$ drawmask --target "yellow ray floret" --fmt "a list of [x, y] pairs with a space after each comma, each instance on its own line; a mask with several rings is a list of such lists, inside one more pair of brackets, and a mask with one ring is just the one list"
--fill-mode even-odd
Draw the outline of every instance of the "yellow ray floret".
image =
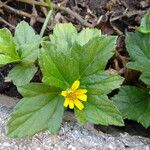
[[62, 90], [61, 95], [65, 97], [65, 99], [64, 106], [67, 107], [68, 107], [68, 104], [70, 109], [74, 109], [75, 105], [79, 110], [81, 110], [85, 107], [84, 106], [81, 101], [87, 101], [87, 94], [86, 96], [87, 90], [85, 89], [79, 89], [80, 83], [80, 82], [81, 81], [77, 80], [72, 84], [71, 88], [65, 91], [63, 91]]

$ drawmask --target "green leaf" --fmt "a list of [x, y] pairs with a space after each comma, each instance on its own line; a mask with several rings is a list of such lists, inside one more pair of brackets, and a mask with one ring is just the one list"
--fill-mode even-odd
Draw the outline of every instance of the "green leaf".
[[32, 43], [30, 42], [34, 41], [35, 36], [36, 36], [34, 31], [32, 27], [30, 26], [29, 25], [27, 22], [23, 21], [21, 21], [17, 26], [15, 30], [15, 36], [14, 37], [16, 41], [19, 45], [24, 45], [26, 43]]
[[[55, 28], [53, 35], [51, 37], [51, 42], [47, 43], [46, 42], [42, 45], [44, 49], [48, 51], [50, 56], [54, 63], [57, 68], [65, 80], [67, 82], [71, 85], [74, 81], [88, 75], [93, 74], [100, 70], [104, 70], [108, 61], [112, 56], [114, 53], [116, 42], [116, 37], [114, 36], [100, 36], [98, 30], [94, 29], [85, 29], [79, 33], [79, 37], [83, 37], [84, 34], [87, 35], [91, 35], [91, 37], [85, 38], [85, 42], [83, 39], [81, 44], [86, 43], [85, 45], [79, 45], [76, 40], [76, 42], [72, 42], [77, 35], [76, 31], [72, 25], [70, 24], [58, 24]], [[58, 38], [59, 42], [61, 39], [61, 46], [60, 44], [57, 40]], [[66, 44], [67, 42], [67, 46], [63, 46]], [[45, 79], [45, 75], [43, 75], [44, 77]], [[72, 29], [70, 30], [67, 29]], [[69, 47], [68, 45], [69, 42]], [[89, 34], [88, 33], [89, 30]]]
[[84, 103], [85, 107], [80, 113], [82, 113], [82, 118], [80, 117], [81, 115], [76, 115], [80, 122], [84, 121], [83, 119], [86, 117], [88, 121], [88, 122], [96, 124], [108, 125], [112, 125], [123, 126], [124, 124], [122, 119], [121, 114], [117, 109], [113, 103], [114, 102], [110, 101], [106, 95], [100, 95], [102, 96], [88, 94], [88, 98], [87, 102]]
[[4, 65], [9, 63], [16, 62], [20, 61], [20, 59], [16, 59], [9, 56], [8, 55], [0, 54], [0, 65]]
[[31, 84], [27, 84], [22, 86], [18, 86], [18, 90], [20, 94], [24, 97], [32, 97], [40, 95], [39, 94], [39, 93], [43, 94], [41, 93], [49, 93], [49, 91], [53, 93], [59, 93], [62, 91], [58, 88], [50, 87], [51, 86], [41, 83], [29, 83]]
[[140, 123], [146, 128], [148, 128], [150, 125], [150, 97], [149, 90], [143, 89], [138, 88], [133, 86], [123, 86], [120, 90], [120, 92], [111, 99], [115, 102], [115, 103], [120, 111], [122, 112], [122, 116], [125, 118], [129, 119], [134, 120]]
[[98, 37], [94, 38], [91, 40], [85, 45], [81, 47], [80, 48], [77, 44], [77, 48], [74, 47], [72, 50], [72, 58], [74, 55], [79, 62], [80, 64], [80, 77], [81, 77], [96, 73], [97, 71], [104, 70], [108, 61], [113, 55], [115, 50], [116, 42], [116, 37], [112, 36], [100, 36], [102, 37]]
[[[31, 83], [31, 84], [23, 86], [19, 90], [24, 93], [27, 96], [21, 100], [17, 105], [14, 110], [9, 121], [8, 126], [8, 135], [11, 137], [18, 138], [20, 137], [31, 136], [38, 132], [48, 129], [53, 132], [55, 133], [59, 129], [62, 118], [60, 116], [62, 116], [64, 110], [63, 109], [63, 101], [62, 97], [58, 97], [58, 89], [51, 91], [51, 88], [48, 88], [48, 86], [41, 83]], [[28, 91], [33, 91], [31, 90], [35, 91], [29, 94], [25, 93]], [[51, 127], [51, 120], [53, 121], [53, 122]], [[61, 115], [58, 117], [58, 113]], [[25, 92], [23, 91], [25, 87]], [[53, 125], [57, 125], [54, 127]], [[57, 117], [59, 118], [55, 118], [55, 117]]]
[[123, 81], [123, 78], [116, 73], [111, 71], [100, 71], [95, 74], [91, 75], [90, 75], [81, 79], [81, 84], [84, 86], [82, 87], [88, 90], [88, 93], [93, 94], [99, 95], [108, 94], [113, 90], [117, 88], [119, 88]]
[[58, 133], [58, 131], [61, 125], [61, 123], [63, 119], [64, 110], [64, 106], [63, 105], [64, 101], [62, 97], [58, 97], [57, 103], [57, 107], [54, 107], [56, 108], [52, 111], [55, 111], [51, 118], [49, 119], [48, 124], [48, 129], [50, 133], [54, 134]]
[[[57, 51], [54, 46], [50, 43], [48, 42], [43, 45], [43, 49], [44, 47], [45, 51], [47, 51], [45, 55], [47, 55], [48, 56], [43, 56], [43, 64], [45, 64], [45, 72], [46, 71], [48, 66], [49, 66], [49, 70], [47, 75], [44, 75], [44, 71], [42, 71], [43, 73], [44, 78], [50, 77], [50, 72], [54, 74], [53, 75], [54, 77], [56, 73], [56, 77], [65, 83], [66, 85], [65, 87], [63, 86], [62, 88], [69, 88], [72, 83], [79, 78], [79, 63], [77, 59], [71, 57], [71, 53], [70, 55], [69, 52], [67, 54], [60, 51]], [[57, 67], [57, 72], [59, 72], [59, 74], [54, 71], [51, 71], [55, 68], [50, 63], [51, 60], [55, 66], [56, 69]], [[41, 70], [43, 70], [44, 68], [44, 66], [41, 66]], [[47, 61], [45, 60], [49, 61], [49, 65]], [[46, 59], [45, 58], [45, 57], [49, 57]], [[40, 62], [40, 59], [39, 60]]]
[[18, 59], [19, 57], [16, 50], [16, 45], [14, 41], [10, 31], [8, 29], [4, 28], [2, 29], [0, 29], [0, 53], [2, 53], [9, 56], [10, 57], [15, 58], [13, 59]]
[[80, 45], [82, 46], [89, 42], [90, 40], [98, 36], [99, 38], [101, 35], [101, 31], [97, 29], [84, 28], [81, 32], [77, 35], [76, 40], [79, 44]]
[[8, 77], [12, 80], [15, 85], [19, 86], [24, 85], [29, 83], [34, 76], [37, 71], [37, 68], [32, 64], [27, 65], [25, 64], [19, 63], [21, 64], [18, 64], [9, 72]]
[[61, 51], [67, 51], [69, 47], [70, 48], [72, 46], [75, 41], [77, 34], [76, 28], [70, 23], [58, 23], [60, 24], [56, 24], [56, 26], [54, 28], [53, 35], [50, 35], [51, 42], [56, 45], [57, 45], [58, 50]]
[[[58, 66], [57, 65], [54, 61], [50, 56], [47, 50], [41, 49], [39, 57], [39, 62], [41, 70], [43, 74], [43, 78], [42, 80], [45, 84], [49, 84], [51, 86], [58, 87], [63, 89], [64, 87], [64, 89], [67, 88], [68, 83], [66, 81], [61, 73], [60, 69], [56, 67]], [[63, 69], [62, 67], [61, 70]]]
[[150, 38], [150, 34], [133, 33], [128, 33], [126, 37], [126, 43], [127, 49], [131, 58], [131, 62], [128, 63], [127, 67], [128, 67], [135, 70], [140, 71], [142, 73], [141, 77], [140, 77], [142, 81], [146, 84], [150, 85], [150, 80], [149, 76], [150, 72], [150, 53], [149, 48], [150, 50], [150, 44], [149, 40]]
[[35, 32], [31, 26], [29, 26], [29, 24], [24, 21], [23, 21], [19, 23], [16, 28], [15, 33], [15, 37], [14, 35], [15, 40], [18, 45], [19, 49], [19, 53], [23, 62], [28, 63], [32, 63], [36, 60], [38, 56], [39, 46], [42, 40], [40, 36], [35, 34]]
[[86, 115], [80, 110], [76, 108], [74, 108], [74, 112], [77, 119], [80, 124], [83, 125], [87, 123], [88, 121]]
[[144, 72], [140, 77], [140, 78], [145, 84], [150, 85], [150, 72]]
[[140, 27], [137, 28], [138, 31], [145, 34], [148, 33], [150, 33], [150, 12], [146, 13], [142, 19]]
[[35, 62], [37, 60], [39, 51], [39, 47], [40, 39], [35, 40], [37, 39], [35, 39], [34, 43], [35, 41], [35, 43], [26, 44], [21, 46], [22, 53], [21, 56], [22, 62], [30, 64]]

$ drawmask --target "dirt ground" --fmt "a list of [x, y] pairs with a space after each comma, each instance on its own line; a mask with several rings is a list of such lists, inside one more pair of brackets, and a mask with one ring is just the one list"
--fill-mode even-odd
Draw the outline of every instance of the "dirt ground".
[[[50, 34], [55, 24], [59, 22], [71, 22], [75, 25], [78, 30], [80, 30], [84, 27], [95, 27], [102, 30], [103, 34], [115, 35], [119, 35], [116, 54], [110, 61], [107, 66], [107, 68], [111, 68], [116, 70], [119, 74], [125, 77], [125, 84], [137, 84], [137, 81], [139, 74], [133, 71], [125, 69], [125, 66], [128, 61], [128, 55], [125, 48], [124, 41], [124, 35], [126, 31], [134, 31], [139, 24], [142, 16], [150, 9], [150, 0], [91, 0], [53, 0], [53, 2], [58, 7], [54, 8], [55, 12], [53, 15], [45, 33]], [[0, 28], [7, 27], [13, 32], [15, 27], [21, 20], [25, 20], [33, 26], [37, 33], [39, 33], [46, 16], [48, 12], [48, 8], [40, 6], [33, 4], [30, 0], [30, 4], [22, 2], [22, 0], [4, 0], [0, 2]], [[3, 93], [7, 95], [14, 96], [18, 96], [16, 89], [11, 82], [7, 81], [6, 77], [10, 69], [12, 68], [12, 64], [7, 65], [7, 66], [0, 68], [0, 93]], [[43, 2], [43, 0], [38, 0], [35, 2]]]
[[[56, 23], [61, 22], [72, 22], [79, 32], [83, 27], [94, 27], [102, 30], [102, 34], [115, 35], [119, 35], [118, 39], [116, 53], [114, 57], [108, 62], [107, 68], [115, 69], [119, 74], [125, 78], [124, 84], [136, 85], [142, 82], [138, 80], [139, 73], [130, 70], [125, 68], [126, 65], [129, 59], [128, 54], [125, 47], [124, 40], [124, 36], [127, 31], [131, 31], [134, 32], [135, 28], [140, 24], [141, 18], [150, 8], [150, 0], [53, 0], [54, 5], [53, 8], [55, 10], [50, 22], [46, 30], [45, 34], [47, 35], [51, 33], [53, 28]], [[32, 26], [33, 26], [37, 33], [39, 33], [46, 16], [48, 12], [48, 8], [36, 4], [42, 4], [43, 0], [32, 0], [34, 1], [27, 0], [23, 2], [23, 0], [0, 0], [0, 28], [7, 27], [13, 32], [15, 27], [20, 21], [24, 20], [28, 22]], [[6, 78], [9, 71], [12, 68], [13, 64], [10, 64], [0, 68], [0, 93], [3, 94], [14, 97], [20, 97], [17, 91], [15, 86]], [[134, 125], [139, 129], [143, 131], [142, 132], [146, 133], [149, 129], [147, 130], [138, 125]], [[38, 80], [38, 73], [32, 81]], [[134, 126], [133, 121], [128, 125]], [[106, 130], [104, 128], [100, 130]], [[37, 3], [32, 3], [33, 1]]]

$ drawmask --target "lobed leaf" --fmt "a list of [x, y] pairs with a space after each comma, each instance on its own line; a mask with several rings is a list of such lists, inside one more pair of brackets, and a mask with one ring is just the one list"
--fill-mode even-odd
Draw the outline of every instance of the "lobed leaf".
[[31, 26], [26, 22], [25, 21], [21, 21], [17, 26], [15, 30], [15, 34], [14, 37], [16, 41], [19, 45], [22, 45], [30, 43], [35, 40], [34, 38], [36, 37], [35, 32]]
[[[39, 58], [39, 62], [41, 70], [43, 74], [43, 78], [42, 81], [46, 84], [47, 84], [51, 86], [62, 88], [62, 89], [67, 87], [68, 84], [64, 78], [64, 77], [61, 73], [61, 72], [57, 66], [54, 61], [50, 56], [48, 52], [48, 51], [42, 49], [40, 52]], [[62, 67], [61, 70], [63, 69]]]
[[20, 61], [19, 57], [17, 60], [17, 58], [13, 58], [7, 55], [1, 54], [0, 55], [0, 65], [3, 65], [14, 62], [19, 62]]
[[80, 64], [79, 69], [80, 67], [79, 74], [80, 72], [80, 77], [85, 76], [96, 73], [97, 71], [104, 70], [108, 61], [113, 55], [115, 50], [116, 42], [116, 37], [114, 36], [100, 36], [102, 37], [98, 37], [94, 38], [88, 42], [88, 43], [81, 47], [81, 46], [76, 45], [76, 47], [72, 48], [72, 57], [74, 56], [78, 60]]
[[[54, 73], [53, 76], [55, 76], [55, 70], [57, 67], [57, 71], [59, 71], [59, 74], [56, 73], [56, 77], [65, 83], [66, 85], [67, 86], [61, 88], [69, 88], [72, 83], [77, 79], [79, 78], [79, 64], [78, 60], [71, 57], [71, 55], [58, 51], [54, 48], [56, 47], [50, 44], [52, 43], [46, 43], [43, 45], [43, 49], [48, 52], [45, 52], [47, 56], [43, 56], [43, 64], [50, 64], [49, 65], [49, 73], [45, 76], [43, 73], [44, 77], [43, 79], [51, 76], [50, 74]], [[55, 66], [54, 68], [50, 63], [51, 60]], [[43, 70], [44, 69], [41, 65], [41, 70]], [[47, 67], [45, 66], [45, 70], [46, 70], [48, 66]], [[48, 61], [45, 63], [46, 59]], [[44, 58], [48, 57], [47, 58], [47, 59]], [[39, 61], [41, 60], [40, 58]], [[49, 63], [48, 62], [49, 60]]]
[[88, 121], [88, 120], [85, 114], [80, 110], [76, 108], [74, 109], [75, 117], [76, 117], [78, 122], [82, 125], [86, 124]]
[[[63, 119], [64, 110], [64, 106], [63, 105], [64, 101], [62, 97], [58, 97], [58, 99], [56, 101], [57, 103], [53, 110], [54, 112], [52, 116], [51, 114], [51, 117], [48, 122], [48, 131], [53, 134], [59, 133], [58, 132], [58, 131], [61, 125], [61, 123]], [[54, 105], [50, 106], [53, 107], [53, 106]]]
[[109, 71], [100, 71], [95, 74], [91, 75], [90, 75], [81, 79], [81, 84], [84, 86], [82, 87], [88, 90], [88, 93], [97, 95], [101, 95], [106, 94], [106, 95], [113, 91], [115, 89], [119, 88], [122, 83], [124, 79], [116, 73]]
[[53, 35], [50, 35], [50, 39], [53, 44], [57, 45], [58, 50], [62, 52], [65, 51], [66, 53], [71, 46], [72, 46], [75, 41], [77, 34], [76, 28], [70, 23], [62, 23], [64, 24], [59, 23], [61, 24], [56, 24], [56, 26], [55, 26], [53, 31]]
[[138, 31], [145, 34], [148, 33], [150, 33], [150, 12], [147, 12], [142, 19], [140, 27], [137, 28]]
[[149, 52], [150, 46], [149, 40], [150, 38], [150, 34], [143, 34], [136, 32], [138, 33], [127, 33], [126, 39], [126, 43], [127, 49], [131, 58], [131, 60], [128, 64], [127, 67], [141, 72], [142, 73], [140, 77], [141, 80], [146, 84], [150, 85], [150, 77], [149, 79], [150, 71], [150, 50]]
[[[63, 101], [62, 97], [58, 97], [58, 91], [56, 90], [51, 91], [51, 87], [48, 91], [48, 86], [41, 83], [37, 83], [35, 84], [31, 84], [23, 86], [19, 90], [24, 92], [23, 93], [27, 96], [21, 100], [17, 105], [14, 110], [9, 121], [8, 126], [8, 135], [11, 137], [18, 138], [20, 137], [31, 136], [43, 130], [44, 130], [48, 129], [54, 133], [56, 133], [60, 127], [62, 119], [63, 112], [64, 110], [63, 105]], [[31, 87], [36, 87], [33, 92], [27, 94], [24, 91], [24, 87], [26, 92], [32, 89], [31, 88]], [[53, 121], [52, 123], [51, 125], [51, 121]], [[59, 114], [60, 116], [57, 115]], [[55, 130], [50, 130], [53, 129]]]
[[118, 94], [113, 97], [112, 99], [115, 103], [118, 108], [121, 112], [123, 117], [129, 119], [134, 120], [140, 123], [146, 128], [148, 128], [150, 125], [150, 97], [149, 90], [139, 88], [132, 86], [122, 86]]
[[0, 29], [0, 65], [6, 65], [4, 64], [16, 62], [18, 63], [10, 72], [8, 76], [13, 82], [14, 84], [18, 86], [29, 83], [30, 81], [33, 77], [37, 70], [33, 63], [37, 60], [38, 55], [39, 51], [39, 46], [42, 40], [39, 35], [36, 35], [33, 29], [29, 24], [24, 21], [21, 21], [17, 26], [15, 30], [15, 34], [14, 38], [12, 37], [11, 32], [7, 29], [6, 28]]
[[86, 44], [91, 40], [96, 37], [100, 37], [101, 35], [101, 31], [97, 29], [84, 28], [77, 36], [76, 39], [77, 43], [82, 46]]
[[16, 50], [17, 48], [16, 44], [13, 38], [11, 32], [6, 28], [2, 28], [4, 29], [0, 29], [0, 53], [1, 53], [8, 56], [13, 58], [15, 59], [19, 59], [19, 57]]
[[18, 88], [19, 94], [20, 92], [22, 96], [25, 97], [31, 97], [38, 96], [40, 94], [44, 93], [48, 93], [50, 92], [59, 94], [61, 91], [59, 88], [49, 87], [51, 86], [42, 83], [38, 83], [34, 82], [36, 83], [25, 84], [27, 85], [19, 86]]
[[28, 65], [21, 63], [19, 64], [18, 64], [9, 72], [8, 77], [12, 80], [15, 85], [19, 86], [24, 85], [29, 83], [34, 76], [37, 71], [37, 68], [32, 64], [28, 64]]
[[21, 22], [20, 22], [17, 26], [15, 30], [15, 34], [14, 38], [19, 48], [18, 53], [19, 53], [21, 58], [23, 62], [28, 63], [32, 63], [36, 60], [38, 56], [39, 46], [42, 40], [40, 36], [35, 34], [35, 32], [31, 26], [29, 26], [29, 24], [27, 22], [23, 21]]
[[[84, 103], [85, 107], [79, 114], [79, 110], [77, 111], [75, 111], [76, 116], [79, 121], [79, 122], [84, 123], [87, 121], [91, 123], [97, 124], [108, 125], [112, 125], [123, 126], [124, 124], [122, 119], [121, 114], [115, 106], [112, 101], [110, 101], [106, 95], [100, 95], [102, 96], [88, 94], [88, 98], [87, 102]], [[86, 118], [87, 120], [84, 119]]]

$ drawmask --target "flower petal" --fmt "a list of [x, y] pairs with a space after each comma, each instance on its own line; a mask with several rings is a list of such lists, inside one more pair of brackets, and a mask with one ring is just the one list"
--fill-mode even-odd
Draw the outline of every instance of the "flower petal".
[[71, 88], [72, 91], [74, 91], [78, 89], [80, 85], [80, 81], [78, 80], [76, 80], [73, 84]]
[[77, 97], [77, 98], [83, 101], [87, 101], [87, 95], [83, 94], [78, 96]]
[[78, 89], [76, 92], [77, 95], [81, 95], [87, 93], [87, 90], [85, 89]]
[[81, 110], [85, 107], [84, 106], [79, 100], [75, 100], [74, 102], [76, 106], [79, 110]]
[[70, 100], [67, 98], [66, 98], [64, 103], [64, 107], [68, 107]]
[[62, 91], [61, 94], [62, 96], [66, 97], [67, 95], [67, 91]]
[[69, 102], [69, 108], [72, 109], [74, 108], [74, 102], [75, 101], [71, 100]]

